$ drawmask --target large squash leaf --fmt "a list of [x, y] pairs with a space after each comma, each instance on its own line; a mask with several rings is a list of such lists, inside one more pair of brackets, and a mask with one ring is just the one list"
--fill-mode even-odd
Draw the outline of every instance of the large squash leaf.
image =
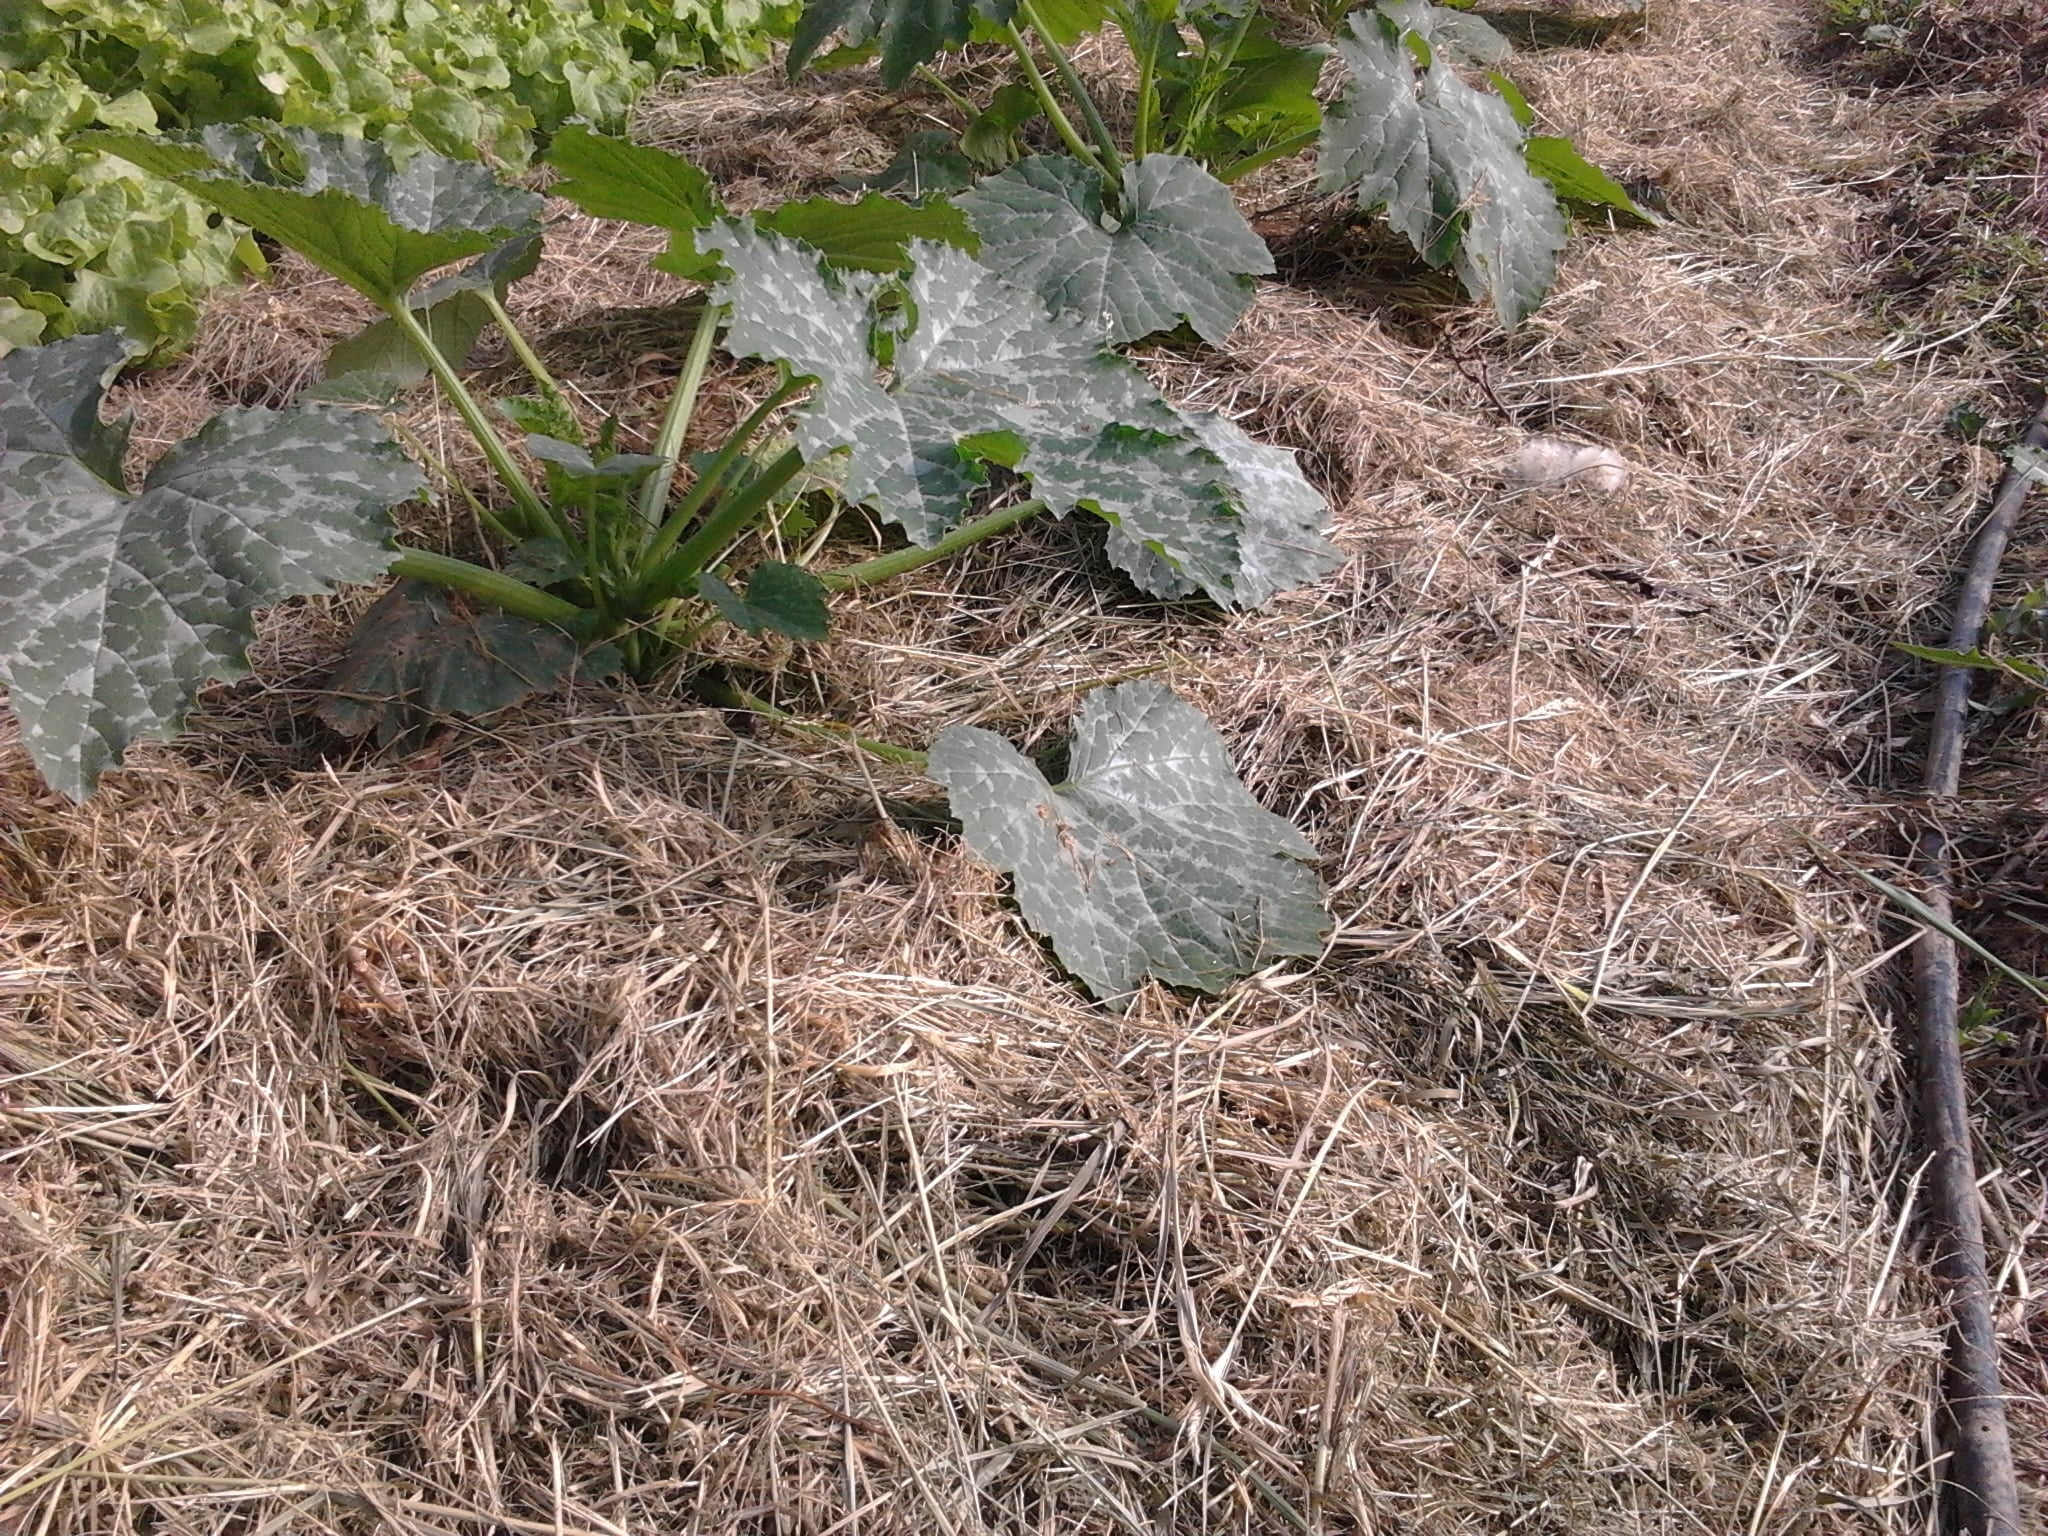
[[843, 34], [849, 46], [878, 45], [881, 81], [889, 89], [899, 87], [919, 65], [928, 62], [940, 52], [966, 43], [977, 22], [998, 24], [1008, 21], [1016, 10], [1016, 0], [809, 0], [792, 36], [786, 64], [792, 77], [806, 65], [834, 33]]
[[[1171, 408], [1135, 366], [1103, 348], [1099, 336], [1074, 319], [1048, 315], [1042, 303], [949, 246], [913, 243], [913, 271], [900, 286], [875, 273], [829, 273], [806, 246], [729, 221], [698, 237], [732, 272], [715, 294], [732, 312], [726, 344], [733, 353], [782, 362], [820, 382], [797, 420], [796, 443], [808, 461], [848, 450], [842, 489], [902, 525], [916, 543], [931, 544], [965, 517], [992, 461], [1019, 470], [1058, 515], [1079, 507], [1103, 517], [1123, 535], [1112, 548], [1152, 591], [1185, 592], [1190, 581], [1227, 606], [1252, 603], [1330, 568], [1338, 557], [1320, 535], [1324, 504], [1284, 454], [1230, 456], [1242, 435]], [[878, 355], [891, 361], [886, 383], [878, 375]]]
[[998, 274], [1041, 295], [1055, 314], [1072, 315], [1112, 342], [1129, 342], [1176, 326], [1184, 317], [1205, 340], [1220, 345], [1252, 298], [1251, 276], [1274, 272], [1272, 254], [1244, 218], [1227, 188], [1191, 158], [1158, 153], [1123, 168], [1123, 209], [1111, 212], [1100, 176], [1070, 157], [1049, 155], [1026, 158], [956, 198], [981, 238], [981, 260]]
[[1407, 33], [1387, 14], [1355, 12], [1336, 44], [1350, 76], [1343, 95], [1326, 114], [1319, 159], [1321, 183], [1325, 192], [1349, 191], [1363, 209], [1383, 209], [1388, 220], [1433, 265], [1453, 264], [1473, 297], [1491, 299], [1504, 324], [1514, 326], [1535, 309], [1549, 289], [1566, 236], [1565, 218], [1549, 185], [1529, 169], [1523, 154], [1524, 133], [1507, 101], [1466, 84], [1439, 55], [1417, 76]]
[[266, 233], [373, 300], [387, 306], [398, 301], [418, 278], [438, 267], [536, 232], [542, 201], [538, 195], [505, 185], [485, 166], [422, 151], [399, 166], [379, 143], [301, 129], [210, 127], [184, 140], [108, 132], [85, 135], [82, 141], [158, 174], [221, 212]]
[[1316, 852], [1290, 823], [1258, 806], [1237, 777], [1223, 742], [1202, 714], [1157, 683], [1141, 681], [1097, 689], [1084, 702], [1064, 783], [1052, 786], [1032, 761], [989, 730], [956, 726], [940, 733], [929, 752], [929, 772], [945, 787], [971, 849], [1014, 879], [1015, 898], [1029, 926], [1049, 939], [1061, 962], [1104, 1001], [1123, 1002], [1147, 977], [1209, 991], [1281, 957], [1318, 954], [1329, 928], [1312, 862]]
[[420, 490], [424, 480], [371, 416], [322, 408], [227, 410], [158, 463], [139, 495], [126, 491], [120, 474], [125, 431], [97, 421], [105, 380], [127, 354], [120, 338], [103, 334], [16, 352], [0, 362], [0, 666], [25, 743], [50, 784], [81, 799], [134, 740], [171, 737], [204, 684], [245, 674], [255, 610], [280, 599], [378, 578], [390, 564], [385, 509]]

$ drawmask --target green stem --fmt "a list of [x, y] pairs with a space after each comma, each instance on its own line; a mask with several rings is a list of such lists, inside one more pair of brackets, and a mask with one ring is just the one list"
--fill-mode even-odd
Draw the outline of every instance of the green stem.
[[542, 533], [552, 533], [574, 548], [570, 533], [534, 489], [511, 456], [510, 450], [448, 360], [441, 354], [425, 327], [401, 299], [386, 310], [424, 355], [428, 367], [457, 410], [516, 503], [524, 521], [526, 538]]
[[415, 457], [433, 466], [443, 487], [458, 494], [469, 507], [479, 526], [512, 544], [520, 542], [520, 535], [487, 507], [461, 479], [457, 478], [421, 438], [401, 421], [393, 423], [393, 430], [411, 450]]
[[706, 296], [704, 310], [693, 337], [683, 371], [660, 426], [652, 452], [664, 461], [643, 486], [640, 505], [644, 523], [651, 528], [660, 524], [715, 340], [721, 308]]
[[753, 479], [722, 500], [691, 535], [637, 588], [638, 608], [677, 594], [755, 520], [772, 497], [804, 467], [799, 451], [791, 447]]
[[981, 541], [1048, 510], [1046, 502], [1034, 498], [994, 511], [960, 526], [930, 546], [905, 548], [839, 569], [814, 574], [827, 589], [835, 591], [874, 584], [943, 560]]
[[565, 393], [505, 309], [494, 289], [485, 288], [477, 291], [512, 351], [546, 397], [557, 402], [566, 400]]
[[971, 118], [980, 112], [971, 99], [947, 82], [927, 65], [917, 65], [914, 71], [919, 78], [947, 98], [951, 104]]
[[1122, 159], [1117, 145], [1093, 99], [1064, 51], [1054, 39], [1033, 0], [1020, 0], [1018, 13], [1046, 45], [1063, 84], [1078, 106], [1100, 151], [1103, 168], [1111, 177], [1120, 175]]
[[924, 770], [928, 762], [927, 753], [859, 736], [852, 727], [834, 722], [810, 721], [794, 716], [736, 685], [700, 679], [693, 685], [700, 696], [721, 707], [743, 709], [797, 731], [853, 744], [880, 760]]
[[460, 591], [513, 614], [574, 631], [589, 611], [508, 575], [452, 557], [404, 547], [390, 568], [393, 574]]
[[1006, 39], [1016, 55], [1027, 80], [1048, 119], [1074, 156], [1100, 173], [1104, 173], [1104, 165], [1099, 155], [1081, 136], [1063, 109], [1038, 66], [1027, 41], [1013, 23], [1005, 27]]
[[1272, 162], [1289, 157], [1316, 143], [1320, 136], [1319, 131], [1309, 131], [1233, 163], [1226, 167], [1213, 168], [1218, 179], [1229, 184]]
[[1155, 27], [1152, 38], [1140, 57], [1136, 112], [1133, 134], [1133, 159], [1141, 160], [1151, 153], [1156, 111], [1156, 83], [1158, 40], [1158, 29]]
[[808, 386], [803, 379], [787, 379], [731, 433], [642, 554], [638, 565], [644, 571], [656, 567], [674, 546], [746, 448], [751, 439], [774, 410]]

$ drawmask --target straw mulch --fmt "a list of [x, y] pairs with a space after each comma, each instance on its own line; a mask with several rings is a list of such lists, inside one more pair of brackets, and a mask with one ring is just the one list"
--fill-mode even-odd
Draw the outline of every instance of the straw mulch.
[[[1928, 636], [1993, 457], [1946, 432], [1949, 408], [2000, 387], [1981, 336], [1886, 332], [1859, 302], [1875, 271], [1867, 182], [1899, 160], [1898, 121], [1806, 69], [1815, 30], [1794, 0], [1656, 7], [1647, 37], [1517, 65], [1545, 125], [1669, 197], [1670, 226], [1576, 240], [1555, 299], [1512, 340], [1315, 203], [1303, 164], [1254, 189], [1285, 266], [1222, 354], [1155, 353], [1162, 383], [1298, 450], [1332, 497], [1346, 568], [1247, 617], [1135, 602], [1079, 530], [1050, 524], [844, 604], [823, 647], [731, 646], [793, 709], [909, 745], [970, 720], [1038, 745], [1058, 735], [1087, 686], [1150, 668], [1218, 720], [1254, 792], [1316, 840], [1338, 925], [1328, 952], [1209, 1000], [1153, 991], [1116, 1016], [1065, 983], [983, 870], [934, 819], [931, 786], [818, 737], [731, 722], [674, 692], [586, 689], [385, 761], [343, 748], [307, 712], [359, 596], [276, 612], [254, 682], [219, 691], [177, 747], [145, 752], [82, 808], [44, 793], [18, 750], [0, 756], [0, 1477], [7, 1536], [919, 1532], [1898, 1533], [1923, 1529], [1939, 1323], [1901, 1207], [1916, 1177], [1892, 1043], [1898, 927], [1859, 870], [1896, 876], [1890, 791], [1918, 704], [1888, 642]], [[573, 220], [524, 301], [593, 406], [640, 420], [679, 347], [632, 236]], [[875, 110], [858, 89], [711, 83], [641, 125], [773, 193], [878, 163], [895, 129], [833, 144]], [[281, 397], [352, 319], [327, 284], [294, 276], [222, 306], [193, 361], [134, 394], [159, 441], [221, 400]], [[1634, 467], [1620, 495], [1508, 490], [1500, 465], [1536, 431], [1613, 445]], [[2015, 1163], [1986, 1181], [2002, 1259], [2015, 1261], [2039, 1178]]]

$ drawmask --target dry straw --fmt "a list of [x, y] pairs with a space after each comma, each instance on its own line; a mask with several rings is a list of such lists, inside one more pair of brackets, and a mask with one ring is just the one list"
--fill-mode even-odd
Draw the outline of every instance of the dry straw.
[[[1332, 493], [1351, 563], [1324, 586], [1235, 619], [1135, 602], [1076, 531], [1055, 525], [847, 602], [835, 640], [804, 655], [734, 643], [805, 709], [911, 745], [961, 720], [1043, 741], [1090, 684], [1152, 668], [1217, 718], [1264, 803], [1299, 819], [1324, 852], [1339, 927], [1327, 955], [1208, 1000], [1149, 993], [1124, 1017], [1087, 1006], [1015, 923], [992, 876], [910, 812], [930, 787], [811, 736], [733, 727], [669, 694], [585, 690], [392, 762], [336, 753], [305, 713], [350, 604], [288, 605], [267, 625], [259, 682], [219, 692], [186, 744], [148, 752], [83, 808], [43, 794], [18, 750], [0, 759], [0, 1285], [0, 1531], [44, 1533], [860, 1533], [1900, 1533], [1919, 1529], [1938, 1324], [1897, 1211], [1916, 1174], [1895, 1105], [1886, 916], [1845, 860], [1886, 867], [1877, 783], [1898, 737], [1885, 646], [1935, 595], [1988, 459], [1943, 435], [1943, 415], [1987, 370], [1974, 340], [1896, 343], [1859, 312], [1861, 181], [1899, 154], [1880, 110], [1855, 108], [1793, 63], [1812, 35], [1792, 0], [1658, 7], [1645, 41], [1523, 65], [1538, 112], [1619, 172], [1662, 182], [1678, 220], [1656, 233], [1584, 237], [1531, 331], [1504, 342], [1471, 309], [1384, 284], [1370, 243], [1337, 233], [1293, 166], [1258, 192], [1296, 283], [1268, 287], [1225, 353], [1149, 358], [1163, 383], [1299, 450]], [[861, 93], [727, 81], [651, 112], [645, 131], [782, 193], [885, 153]], [[617, 229], [570, 221], [529, 299], [593, 410], [628, 414], [676, 350], [657, 321], [604, 318], [665, 294]], [[221, 307], [192, 362], [134, 393], [156, 439], [225, 398], [280, 397], [348, 317], [331, 290], [301, 278]], [[1509, 491], [1500, 469], [1535, 431], [1612, 445], [1634, 466], [1623, 494]]]

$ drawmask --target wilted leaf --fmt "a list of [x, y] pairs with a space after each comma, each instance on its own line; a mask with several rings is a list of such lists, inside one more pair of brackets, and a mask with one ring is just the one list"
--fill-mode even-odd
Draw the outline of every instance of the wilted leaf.
[[965, 44], [976, 21], [1006, 22], [1015, 11], [1015, 0], [809, 0], [792, 36], [786, 64], [791, 76], [799, 72], [833, 33], [843, 34], [848, 44], [857, 47], [873, 41], [878, 47], [882, 83], [891, 90], [901, 85], [918, 65], [928, 62], [941, 51]]
[[1355, 13], [1336, 45], [1351, 75], [1343, 95], [1326, 116], [1319, 161], [1324, 191], [1349, 191], [1363, 209], [1383, 208], [1389, 222], [1432, 264], [1454, 263], [1469, 293], [1492, 300], [1504, 324], [1514, 326], [1537, 306], [1550, 286], [1567, 230], [1555, 196], [1523, 159], [1523, 133], [1505, 99], [1467, 86], [1440, 57], [1416, 80], [1412, 55], [1391, 22], [1376, 13]]
[[896, 194], [915, 202], [949, 196], [973, 184], [974, 168], [953, 134], [940, 130], [922, 130], [906, 140], [883, 170], [872, 175], [841, 178], [840, 184], [851, 190], [871, 190]]
[[749, 573], [745, 597], [741, 597], [729, 584], [707, 571], [698, 577], [698, 590], [729, 623], [754, 635], [769, 630], [800, 640], [821, 641], [828, 637], [828, 619], [825, 586], [803, 568], [780, 562], [762, 562]]
[[1056, 314], [1072, 315], [1113, 342], [1129, 342], [1176, 326], [1184, 317], [1204, 339], [1219, 345], [1252, 299], [1251, 275], [1275, 270], [1269, 250], [1244, 219], [1227, 188], [1191, 159], [1157, 153], [1124, 168], [1121, 218], [1106, 206], [1101, 177], [1069, 156], [1033, 156], [982, 182], [956, 199], [981, 237], [983, 263], [1004, 278], [1037, 292]]
[[1329, 928], [1312, 862], [1316, 852], [1286, 820], [1259, 807], [1238, 779], [1221, 738], [1202, 714], [1156, 683], [1138, 681], [1097, 689], [1084, 701], [1064, 784], [1050, 785], [1036, 766], [1001, 737], [975, 727], [954, 727], [940, 733], [929, 752], [929, 772], [946, 789], [970, 847], [993, 866], [1014, 876], [1016, 900], [1030, 928], [1049, 939], [1062, 964], [1102, 999], [1121, 1003], [1148, 977], [1209, 991], [1281, 957], [1316, 955]]
[[105, 376], [126, 354], [120, 338], [101, 335], [18, 352], [0, 361], [0, 661], [26, 744], [52, 786], [81, 799], [135, 739], [173, 736], [199, 690], [212, 680], [243, 676], [257, 609], [281, 599], [377, 578], [391, 564], [385, 509], [420, 490], [424, 480], [370, 415], [322, 408], [226, 410], [160, 461], [139, 495], [128, 494], [119, 475], [125, 432], [96, 421]]
[[536, 230], [541, 198], [503, 184], [484, 166], [423, 151], [398, 167], [380, 143], [297, 129], [271, 128], [265, 133], [215, 125], [184, 141], [106, 132], [84, 135], [84, 141], [164, 177], [221, 212], [266, 233], [373, 300], [396, 303], [419, 276], [457, 259], [483, 253]]
[[[806, 248], [729, 222], [700, 237], [733, 271], [715, 296], [733, 310], [727, 345], [734, 354], [781, 361], [820, 384], [797, 418], [796, 439], [808, 462], [849, 449], [843, 492], [900, 523], [917, 543], [930, 544], [966, 516], [992, 462], [1017, 469], [1057, 514], [1079, 506], [1099, 515], [1228, 606], [1270, 595], [1267, 569], [1280, 563], [1267, 544], [1291, 542], [1305, 502], [1322, 503], [1283, 454], [1232, 464], [1221, 450], [1227, 439], [1167, 406], [1141, 372], [1073, 320], [1048, 315], [1041, 304], [953, 248], [925, 243], [912, 246], [915, 269], [899, 291], [872, 273], [827, 274]], [[1294, 567], [1312, 574], [1334, 563], [1335, 554], [1316, 537]], [[885, 339], [894, 358], [887, 386], [877, 378], [876, 351]], [[879, 302], [900, 291], [902, 303]]]
[[466, 614], [445, 591], [426, 583], [403, 580], [364, 614], [316, 712], [335, 731], [352, 737], [374, 732], [377, 743], [384, 747], [449, 717], [480, 718], [503, 710], [532, 694], [555, 688], [579, 670], [591, 677], [618, 669], [610, 653], [581, 658], [575, 641], [560, 630], [506, 613]]

